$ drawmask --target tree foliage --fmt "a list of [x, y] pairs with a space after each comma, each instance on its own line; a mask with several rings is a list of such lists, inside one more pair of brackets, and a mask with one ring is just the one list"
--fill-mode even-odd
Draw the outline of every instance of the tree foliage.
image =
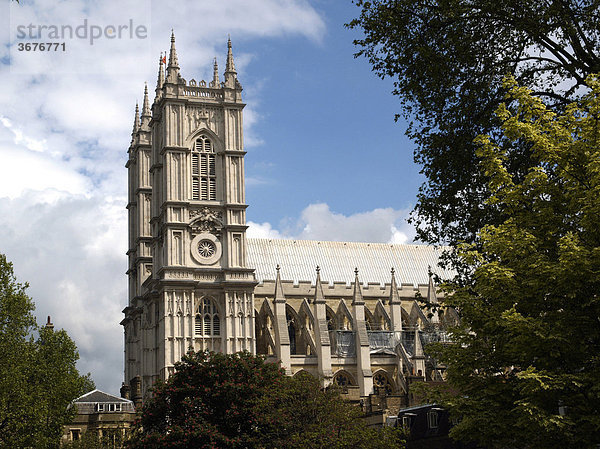
[[467, 244], [460, 247], [459, 256], [472, 270], [467, 284], [450, 283], [446, 285], [447, 304], [460, 310], [463, 323], [452, 332], [456, 344], [434, 348], [434, 354], [448, 365], [448, 382], [461, 394], [438, 397], [462, 422], [452, 430], [452, 435], [468, 441], [472, 440], [491, 448], [541, 448], [594, 447], [600, 440], [600, 227], [600, 78], [591, 75], [588, 79], [590, 92], [579, 102], [568, 105], [563, 113], [557, 114], [548, 108], [526, 88], [518, 86], [514, 79], [508, 79], [504, 86], [510, 93], [509, 102], [500, 106], [497, 113], [507, 140], [524, 142], [531, 146], [531, 159], [528, 170], [521, 179], [513, 175], [507, 166], [508, 152], [487, 135], [478, 139], [478, 155], [482, 161], [479, 168], [489, 180], [487, 205], [496, 209], [506, 218], [500, 223], [483, 227], [478, 234], [479, 245]]
[[86, 391], [93, 384], [88, 376], [80, 376], [75, 366], [78, 356], [76, 346], [64, 330], [56, 331], [46, 327], [38, 327], [33, 315], [34, 307], [33, 301], [26, 294], [27, 284], [17, 283], [11, 263], [0, 253], [0, 361], [0, 444], [0, 448], [49, 448], [58, 446], [62, 432], [62, 426], [72, 419], [74, 410], [67, 408], [71, 401]]
[[529, 166], [530, 146], [503, 137], [500, 128], [501, 123], [494, 114], [503, 97], [502, 78], [511, 74], [520, 85], [529, 87], [534, 95], [542, 98], [558, 112], [581, 93], [587, 75], [600, 72], [600, 0], [506, 0], [501, 2], [489, 0], [356, 0], [361, 10], [359, 17], [347, 25], [364, 31], [364, 38], [355, 41], [361, 55], [368, 59], [379, 76], [393, 78], [395, 87], [393, 93], [401, 99], [402, 114], [412, 122], [407, 133], [417, 145], [415, 157], [427, 179], [421, 188], [412, 219], [417, 226], [419, 239], [430, 243], [472, 241], [477, 230], [485, 224], [504, 220], [494, 207], [482, 205], [490, 194], [485, 176], [479, 171], [474, 138], [481, 133], [491, 135], [506, 151], [505, 167], [515, 176], [525, 176]]
[[122, 428], [118, 428], [109, 430], [103, 428], [103, 435], [99, 436], [98, 432], [91, 430], [84, 432], [81, 436], [79, 440], [67, 442], [62, 445], [60, 449], [123, 449], [126, 439], [126, 429]]
[[167, 381], [156, 386], [152, 398], [145, 403], [133, 437], [128, 444], [129, 449], [146, 449], [171, 448], [179, 449], [224, 448], [348, 448], [352, 447], [377, 448], [400, 447], [400, 435], [392, 429], [381, 431], [368, 428], [361, 418], [359, 409], [343, 402], [336, 391], [320, 390], [318, 381], [308, 375], [288, 378], [277, 365], [265, 363], [263, 359], [246, 353], [228, 355], [217, 353], [200, 352], [187, 354], [176, 366], [176, 371]]

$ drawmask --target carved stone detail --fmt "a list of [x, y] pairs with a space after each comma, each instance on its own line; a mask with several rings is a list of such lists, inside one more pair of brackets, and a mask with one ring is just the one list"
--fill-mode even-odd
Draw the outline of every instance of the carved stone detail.
[[222, 211], [211, 210], [209, 207], [203, 207], [202, 209], [190, 210], [189, 215], [192, 220], [190, 224], [193, 234], [206, 233], [210, 233], [218, 237], [219, 237], [223, 225], [222, 218]]

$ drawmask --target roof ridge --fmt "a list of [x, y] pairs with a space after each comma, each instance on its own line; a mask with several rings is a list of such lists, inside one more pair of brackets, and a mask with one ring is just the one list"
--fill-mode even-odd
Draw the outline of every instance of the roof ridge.
[[380, 245], [400, 247], [419, 247], [432, 248], [430, 247], [439, 248], [446, 248], [448, 245], [432, 245], [421, 243], [400, 243], [378, 242], [337, 241], [331, 240], [316, 240], [306, 239], [284, 238], [275, 238], [253, 237], [248, 237], [247, 240], [271, 242], [288, 242], [325, 243], [339, 244], [362, 245]]

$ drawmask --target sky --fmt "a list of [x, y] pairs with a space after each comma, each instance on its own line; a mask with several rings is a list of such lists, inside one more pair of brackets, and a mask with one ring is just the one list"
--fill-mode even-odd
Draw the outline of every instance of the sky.
[[[391, 95], [392, 81], [377, 78], [365, 58], [355, 59], [353, 42], [361, 33], [343, 26], [360, 12], [349, 0], [265, 0], [135, 1], [103, 2], [79, 0], [56, 2], [21, 0], [2, 3], [0, 14], [0, 79], [0, 250], [13, 262], [18, 281], [27, 282], [40, 324], [50, 315], [56, 327], [66, 329], [80, 350], [79, 371], [90, 372], [98, 388], [116, 395], [123, 379], [123, 331], [119, 324], [127, 299], [127, 214], [127, 173], [125, 167], [136, 101], [141, 103], [145, 81], [153, 98], [160, 52], [169, 49], [170, 32], [174, 30], [181, 73], [185, 79], [211, 80], [214, 56], [223, 75], [228, 35], [232, 41], [238, 78], [244, 89], [244, 124], [248, 236], [324, 240], [411, 243], [415, 232], [405, 221], [416, 200], [416, 193], [423, 179], [412, 159], [414, 145], [404, 136], [407, 124], [393, 119], [400, 110], [399, 101]], [[52, 42], [51, 49], [25, 51], [26, 43]]]

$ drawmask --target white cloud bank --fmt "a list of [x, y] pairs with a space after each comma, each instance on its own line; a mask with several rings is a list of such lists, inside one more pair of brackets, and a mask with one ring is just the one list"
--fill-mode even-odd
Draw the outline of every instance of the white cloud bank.
[[327, 204], [322, 203], [308, 205], [302, 212], [299, 219], [295, 220], [291, 219], [285, 220], [281, 230], [276, 230], [269, 222], [261, 223], [249, 222], [248, 236], [254, 238], [290, 238], [315, 240], [398, 243], [411, 243], [415, 235], [414, 229], [406, 221], [410, 210], [397, 210], [390, 208], [380, 208], [347, 216], [339, 213], [332, 212]]

